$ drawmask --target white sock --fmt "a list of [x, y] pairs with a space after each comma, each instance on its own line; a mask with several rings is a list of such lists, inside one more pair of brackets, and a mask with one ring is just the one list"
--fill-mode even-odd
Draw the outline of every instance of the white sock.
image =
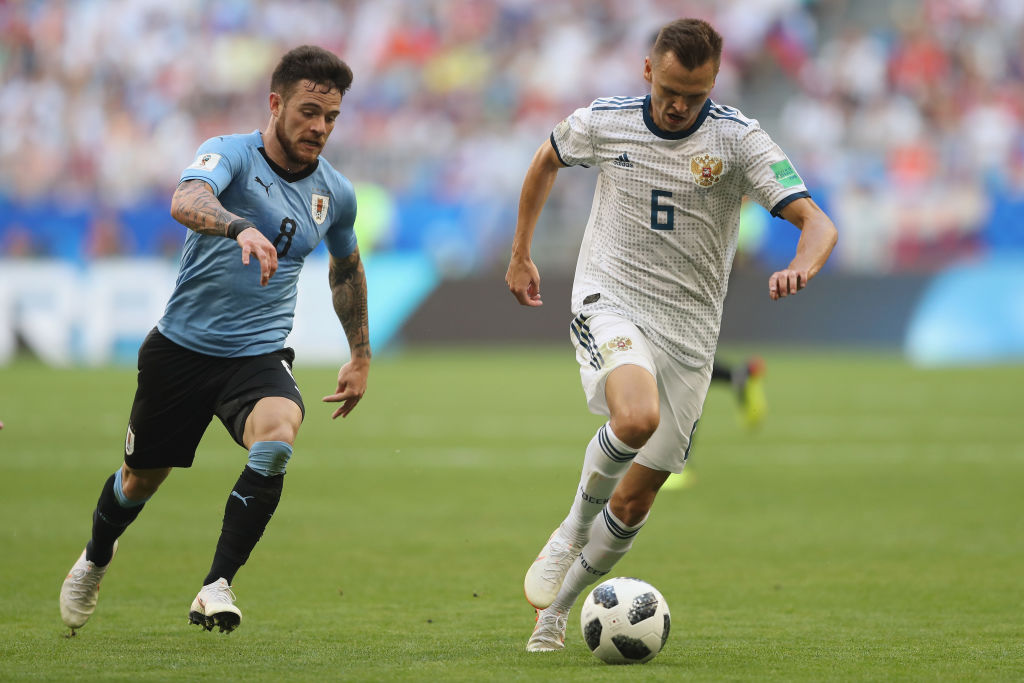
[[610, 423], [606, 423], [597, 432], [587, 446], [578, 492], [570, 511], [562, 525], [562, 531], [574, 544], [581, 545], [586, 543], [594, 520], [607, 503], [618, 482], [629, 468], [637, 451], [624, 443], [613, 433]]
[[569, 611], [582, 591], [590, 585], [605, 576], [630, 549], [635, 537], [646, 521], [647, 516], [636, 526], [627, 526], [612, 513], [606, 506], [603, 511], [602, 520], [592, 526], [589, 542], [583, 547], [580, 557], [570, 568], [551, 608], [564, 612]]

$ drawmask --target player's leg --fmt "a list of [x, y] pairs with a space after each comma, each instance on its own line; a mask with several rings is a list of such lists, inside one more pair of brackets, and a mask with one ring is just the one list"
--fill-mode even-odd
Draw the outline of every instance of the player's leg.
[[737, 390], [740, 398], [743, 423], [749, 429], [753, 429], [759, 426], [763, 420], [767, 410], [767, 406], [763, 380], [764, 370], [764, 363], [762, 359], [755, 357], [747, 360], [743, 367], [742, 380]]
[[[303, 418], [301, 398], [291, 376], [289, 365], [282, 366], [278, 353], [252, 360], [245, 374], [246, 379], [227, 393], [235, 395], [218, 408], [218, 413], [238, 442], [248, 449], [248, 461], [227, 498], [220, 535], [210, 569], [190, 609], [189, 620], [210, 630], [215, 626], [228, 633], [240, 624], [242, 613], [235, 605], [231, 585], [239, 568], [244, 565], [263, 534], [280, 501], [286, 467], [293, 451], [293, 445]], [[270, 394], [254, 400], [254, 394]]]
[[101, 567], [108, 564], [113, 554], [116, 541], [140, 513], [145, 504], [152, 496], [170, 473], [172, 468], [134, 469], [123, 463], [121, 468], [108, 478], [102, 489], [93, 514], [92, 534], [85, 551], [86, 559]]
[[100, 583], [117, 549], [118, 539], [138, 516], [146, 503], [170, 473], [173, 466], [190, 466], [197, 445], [212, 415], [201, 410], [204, 388], [199, 380], [211, 374], [203, 362], [196, 363], [196, 355], [172, 343], [154, 330], [140, 347], [138, 385], [132, 409], [124, 450], [124, 464], [104, 482], [93, 514], [91, 535], [86, 547], [65, 578], [60, 595], [60, 609], [64, 622], [74, 630], [83, 626], [95, 610]]
[[528, 600], [535, 608], [542, 609], [551, 604], [557, 594], [566, 573], [589, 538], [592, 524], [606, 504], [619, 481], [628, 469], [639, 448], [653, 432], [658, 423], [658, 398], [656, 382], [648, 370], [636, 365], [621, 365], [608, 374], [605, 393], [616, 402], [611, 421], [600, 427], [587, 447], [577, 495], [566, 518], [550, 537], [524, 579], [524, 591]]
[[716, 356], [713, 362], [711, 381], [716, 382], [731, 383], [733, 378], [733, 368], [729, 365], [722, 361]]
[[[587, 540], [593, 521], [606, 504], [617, 483], [629, 467], [638, 449], [656, 428], [658, 419], [658, 395], [645, 340], [635, 326], [617, 317], [601, 315], [588, 319], [578, 318], [573, 321], [573, 337], [588, 403], [593, 412], [610, 415], [612, 419], [600, 428], [587, 446], [578, 488], [567, 516], [549, 538], [524, 578], [524, 592], [530, 604], [539, 609], [547, 607], [555, 597], [566, 572]], [[617, 402], [613, 411], [608, 408], [609, 396]]]
[[149, 476], [138, 477], [126, 464], [105, 481], [94, 511], [91, 537], [82, 553], [68, 573], [62, 585], [59, 604], [63, 621], [73, 630], [84, 626], [94, 611], [97, 603], [100, 584], [117, 549], [117, 540], [138, 516], [146, 502], [170, 472], [170, 468], [143, 471]]
[[263, 533], [280, 500], [286, 467], [302, 417], [301, 409], [291, 399], [280, 397], [266, 397], [256, 403], [246, 423], [244, 440], [249, 449], [248, 461], [228, 497], [221, 536], [218, 542], [214, 560], [204, 585], [223, 577], [230, 583], [238, 569], [243, 565]]
[[740, 411], [740, 418], [744, 426], [750, 429], [756, 428], [763, 420], [766, 410], [766, 401], [763, 384], [764, 364], [763, 360], [757, 357], [750, 358], [741, 365], [731, 366], [715, 357], [712, 373], [712, 381], [728, 383], [736, 397]]
[[[612, 495], [621, 485], [620, 480], [632, 470], [633, 458], [655, 432], [660, 422], [658, 386], [654, 376], [647, 368], [636, 365], [622, 365], [610, 372], [605, 385], [605, 392], [610, 414], [610, 421], [604, 427], [604, 441], [614, 443], [613, 447], [601, 451], [602, 458], [594, 458], [584, 470], [580, 489], [581, 493], [570, 514], [570, 520], [581, 519], [584, 524], [585, 534], [577, 537], [581, 542], [588, 540], [594, 519], [604, 510]], [[608, 453], [613, 451], [615, 458]]]
[[[644, 445], [615, 490], [601, 516], [592, 526], [588, 542], [582, 549], [579, 557], [568, 570], [553, 602], [538, 614], [538, 624], [528, 649], [535, 650], [561, 649], [565, 619], [581, 592], [610, 571], [631, 548], [635, 538], [644, 524], [658, 492], [670, 473], [681, 471], [685, 464], [691, 437], [700, 413], [710, 380], [711, 368], [690, 369], [673, 362], [661, 351], [652, 347], [652, 356], [658, 369], [658, 395], [660, 406], [657, 428]], [[617, 409], [616, 397], [610, 393], [608, 399], [613, 412]]]
[[528, 651], [562, 650], [568, 614], [583, 590], [607, 574], [611, 569], [630, 549], [636, 536], [645, 523], [658, 490], [669, 474], [665, 471], [652, 470], [634, 462], [620, 482], [598, 521], [592, 527], [590, 537], [577, 560], [570, 566], [555, 598], [546, 609], [538, 611], [537, 624], [527, 646]]
[[[615, 435], [618, 449], [602, 451], [603, 458], [591, 458], [589, 451], [580, 485], [580, 493], [563, 527], [567, 526], [574, 520], [585, 520], [585, 535], [582, 547], [563, 568], [549, 591], [554, 593], [538, 611], [536, 625], [527, 644], [527, 650], [533, 652], [558, 650], [563, 648], [568, 612], [581, 590], [596, 578], [594, 566], [586, 559], [592, 555], [612, 564], [628, 550], [636, 533], [642, 525], [642, 520], [632, 528], [627, 528], [609, 512], [607, 502], [619, 496], [618, 491], [636, 476], [632, 474], [637, 467], [633, 459], [656, 431], [660, 421], [659, 393], [656, 378], [646, 366], [628, 364], [620, 365], [608, 373], [604, 386], [605, 400], [609, 409], [610, 421], [602, 427], [606, 441], [609, 433]], [[606, 542], [604, 528], [613, 524], [622, 538], [610, 544]], [[602, 518], [595, 523], [593, 519], [603, 512]], [[613, 560], [610, 555], [617, 553]]]

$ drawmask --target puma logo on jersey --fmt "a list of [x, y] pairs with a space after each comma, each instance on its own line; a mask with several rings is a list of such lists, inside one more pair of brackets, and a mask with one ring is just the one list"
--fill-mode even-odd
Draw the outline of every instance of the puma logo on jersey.
[[266, 191], [268, 198], [269, 196], [269, 191], [270, 187], [274, 184], [274, 182], [268, 183], [270, 184], [265, 184], [257, 175], [254, 180], [261, 185]]
[[624, 152], [612, 162], [616, 166], [624, 168], [633, 168], [634, 166], [633, 162], [628, 159], [627, 153]]

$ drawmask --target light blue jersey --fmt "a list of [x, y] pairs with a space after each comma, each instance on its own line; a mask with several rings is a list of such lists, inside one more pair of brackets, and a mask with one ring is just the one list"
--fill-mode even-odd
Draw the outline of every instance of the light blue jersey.
[[260, 287], [260, 265], [254, 256], [247, 267], [241, 263], [241, 250], [234, 240], [188, 231], [175, 288], [158, 325], [159, 331], [177, 344], [203, 354], [225, 357], [260, 355], [281, 349], [292, 327], [297, 294], [297, 281], [306, 256], [324, 239], [331, 255], [344, 259], [357, 247], [353, 226], [356, 214], [355, 194], [351, 182], [321, 157], [315, 167], [294, 175], [265, 158], [261, 132], [212, 138], [200, 145], [195, 162], [184, 170], [178, 183], [197, 178], [209, 184], [226, 210], [251, 221], [277, 248], [279, 267], [266, 286]]

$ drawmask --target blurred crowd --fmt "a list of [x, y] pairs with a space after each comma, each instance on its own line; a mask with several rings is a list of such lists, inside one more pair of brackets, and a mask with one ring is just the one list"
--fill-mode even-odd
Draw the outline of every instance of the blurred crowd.
[[[365, 236], [378, 249], [427, 249], [452, 272], [492, 267], [504, 259], [522, 178], [531, 156], [559, 119], [598, 96], [644, 94], [641, 67], [656, 28], [679, 15], [700, 16], [712, 22], [725, 36], [725, 58], [713, 97], [758, 119], [789, 154], [815, 195], [832, 212], [841, 231], [838, 265], [863, 271], [931, 267], [999, 245], [1024, 245], [1024, 225], [1014, 209], [1024, 202], [1024, 7], [1020, 0], [717, 0], [56, 0], [0, 0], [0, 254], [97, 257], [120, 253], [175, 253], [183, 234], [165, 212], [178, 175], [207, 136], [266, 127], [269, 75], [281, 53], [298, 44], [314, 43], [335, 51], [353, 66], [355, 80], [325, 155], [358, 185]], [[538, 232], [539, 245], [554, 262], [572, 264], [589, 205], [593, 174], [569, 170], [558, 179], [568, 190], [556, 193]], [[756, 220], [743, 249], [770, 259], [792, 246], [775, 221]]]

